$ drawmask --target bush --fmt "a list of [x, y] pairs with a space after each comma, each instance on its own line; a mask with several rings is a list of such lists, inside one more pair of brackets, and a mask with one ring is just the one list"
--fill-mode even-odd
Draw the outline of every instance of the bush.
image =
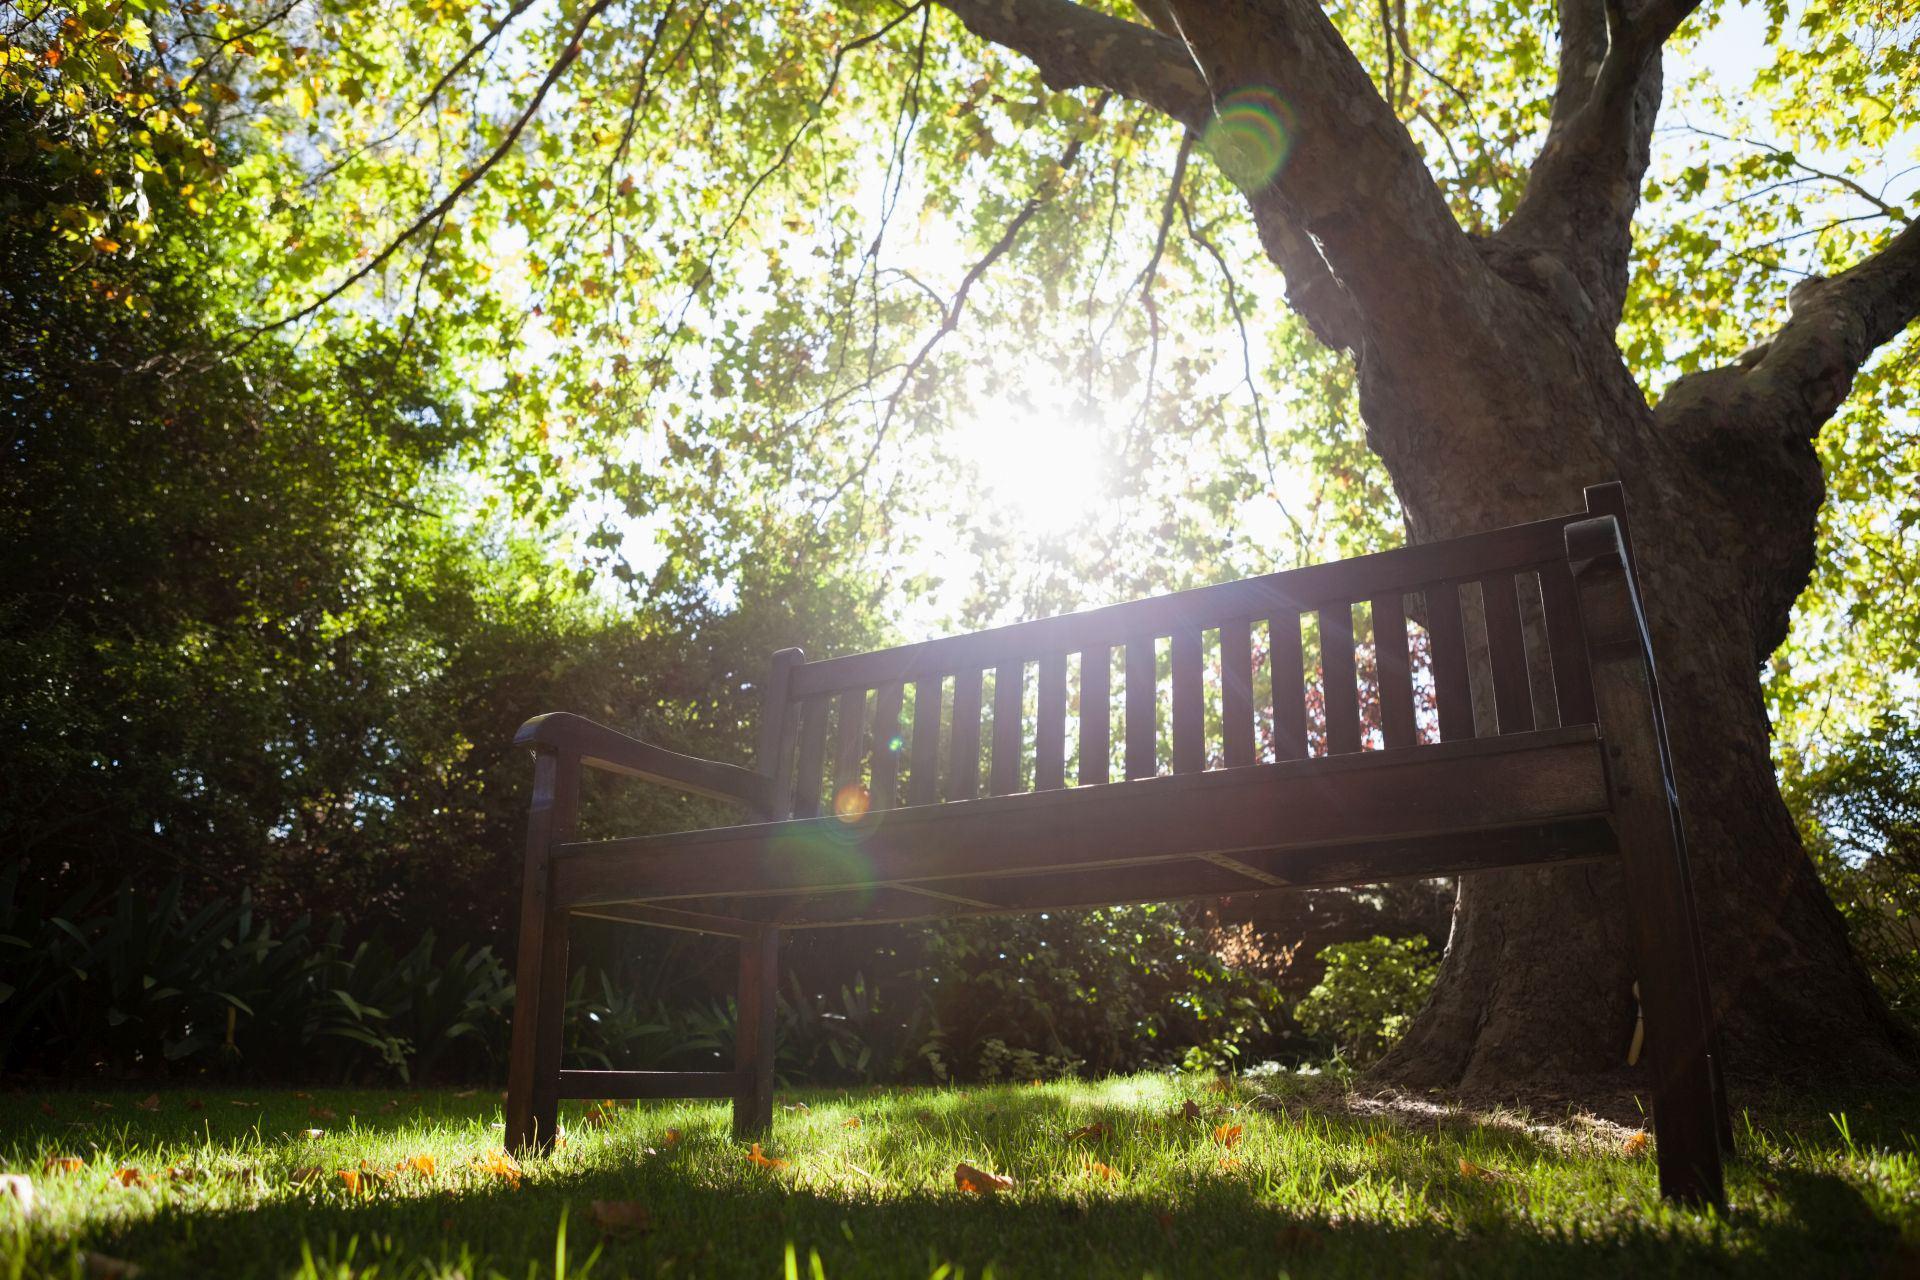
[[1341, 1058], [1360, 1066], [1378, 1059], [1402, 1033], [1428, 995], [1439, 968], [1426, 939], [1419, 937], [1396, 939], [1378, 936], [1368, 940], [1334, 945], [1322, 952], [1326, 967], [1322, 981], [1296, 1006], [1295, 1017], [1309, 1033], [1328, 1038]]

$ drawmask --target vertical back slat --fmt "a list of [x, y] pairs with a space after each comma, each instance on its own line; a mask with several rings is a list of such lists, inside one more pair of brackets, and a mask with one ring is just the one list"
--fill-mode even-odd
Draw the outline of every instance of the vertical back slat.
[[1330, 754], [1346, 754], [1360, 751], [1358, 695], [1355, 668], [1351, 605], [1337, 604], [1319, 610], [1319, 625], [1328, 750]]
[[1384, 746], [1389, 749], [1414, 746], [1416, 741], [1411, 666], [1403, 597], [1398, 591], [1371, 602]]
[[819, 815], [826, 740], [828, 699], [826, 694], [806, 699], [802, 706], [797, 755], [798, 761], [792, 800], [792, 814], [797, 818], [813, 818]]
[[1503, 572], [1479, 579], [1484, 601], [1499, 734], [1529, 731], [1534, 727], [1531, 690], [1515, 578], [1512, 573]]
[[1082, 653], [1080, 668], [1079, 764], [1078, 779], [1080, 785], [1097, 785], [1108, 783], [1110, 766], [1111, 684], [1111, 651], [1107, 645], [1091, 646]]
[[1174, 773], [1202, 772], [1206, 765], [1205, 740], [1205, 697], [1202, 634], [1198, 628], [1177, 630], [1171, 640], [1171, 687]]
[[1129, 780], [1154, 776], [1157, 772], [1156, 664], [1153, 637], [1129, 640], [1125, 647], [1125, 775]]
[[1427, 606], [1439, 729], [1442, 742], [1474, 737], [1473, 706], [1458, 588], [1454, 583], [1435, 583], [1423, 588]]
[[932, 804], [938, 799], [938, 752], [941, 728], [941, 707], [944, 677], [928, 677], [916, 682], [908, 804], [913, 805]]
[[875, 695], [870, 774], [871, 804], [874, 809], [890, 809], [898, 804], [898, 778], [899, 750], [896, 746], [905, 687], [899, 681], [880, 686]]
[[1035, 757], [1035, 789], [1040, 790], [1058, 789], [1065, 785], [1065, 727], [1067, 662], [1065, 652], [1044, 656], [1039, 662], [1036, 704]]
[[989, 793], [995, 795], [1010, 794], [1020, 790], [1024, 670], [1024, 663], [1012, 662], [997, 667], [993, 708], [993, 731]]
[[792, 670], [804, 662], [804, 652], [797, 648], [787, 648], [773, 653], [764, 694], [757, 763], [758, 768], [770, 781], [763, 818], [776, 821], [790, 816], [792, 791], [789, 783], [798, 728], [799, 708], [789, 697]]
[[1539, 573], [1549, 650], [1552, 661], [1554, 689], [1560, 724], [1564, 726], [1593, 723], [1596, 717], [1592, 681], [1571, 570], [1566, 560], [1557, 560], [1541, 566]]
[[1307, 753], [1304, 674], [1299, 613], [1276, 614], [1269, 622], [1271, 678], [1273, 692], [1276, 760], [1303, 759]]
[[949, 785], [947, 797], [949, 801], [974, 799], [979, 793], [979, 765], [980, 721], [982, 702], [982, 670], [972, 669], [957, 673], [954, 680], [952, 746], [949, 768]]
[[834, 757], [831, 805], [837, 806], [839, 796], [844, 789], [859, 782], [863, 735], [867, 696], [865, 690], [849, 690], [839, 693], [836, 704], [836, 744]]
[[1232, 768], [1253, 764], [1256, 760], [1252, 692], [1251, 622], [1241, 620], [1223, 624], [1220, 629], [1223, 749], [1225, 766]]

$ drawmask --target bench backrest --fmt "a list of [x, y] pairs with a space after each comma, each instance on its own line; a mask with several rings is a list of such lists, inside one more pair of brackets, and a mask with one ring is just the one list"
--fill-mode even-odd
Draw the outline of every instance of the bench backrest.
[[[1619, 485], [1589, 487], [1585, 511], [1469, 536], [894, 648], [808, 663], [793, 649], [776, 655], [761, 742], [760, 771], [774, 779], [773, 818], [934, 803], [1066, 786], [1072, 722], [1079, 785], [1144, 777], [1162, 772], [1162, 725], [1170, 727], [1171, 773], [1386, 748], [1594, 721], [1593, 690], [1562, 529], [1595, 513], [1626, 519]], [[1491, 691], [1492, 723], [1475, 724], [1474, 684]], [[1120, 676], [1119, 735], [1114, 734], [1115, 666]], [[991, 708], [989, 735], [982, 739], [982, 709]]]

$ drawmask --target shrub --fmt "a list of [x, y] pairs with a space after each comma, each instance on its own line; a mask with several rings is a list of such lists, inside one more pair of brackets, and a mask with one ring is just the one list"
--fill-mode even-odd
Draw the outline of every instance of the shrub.
[[1295, 1017], [1309, 1033], [1327, 1038], [1341, 1057], [1359, 1066], [1377, 1060], [1402, 1033], [1430, 991], [1439, 967], [1426, 939], [1418, 937], [1398, 939], [1377, 936], [1368, 940], [1334, 945], [1322, 952], [1326, 967], [1322, 981], [1296, 1006]]

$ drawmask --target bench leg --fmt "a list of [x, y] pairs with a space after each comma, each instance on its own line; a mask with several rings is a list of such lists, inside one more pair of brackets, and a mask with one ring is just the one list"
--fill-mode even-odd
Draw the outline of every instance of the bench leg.
[[777, 964], [779, 929], [764, 925], [740, 937], [735, 1067], [741, 1082], [733, 1100], [733, 1129], [736, 1140], [766, 1136], [772, 1126], [775, 1049], [775, 1018], [777, 1003]]
[[557, 1132], [558, 1095], [567, 977], [567, 912], [553, 908], [550, 898], [550, 848], [571, 835], [577, 808], [577, 765], [550, 752], [537, 754], [534, 792], [530, 813], [516, 979], [515, 1011], [510, 1052], [505, 1142], [509, 1151], [539, 1153], [550, 1149]]

